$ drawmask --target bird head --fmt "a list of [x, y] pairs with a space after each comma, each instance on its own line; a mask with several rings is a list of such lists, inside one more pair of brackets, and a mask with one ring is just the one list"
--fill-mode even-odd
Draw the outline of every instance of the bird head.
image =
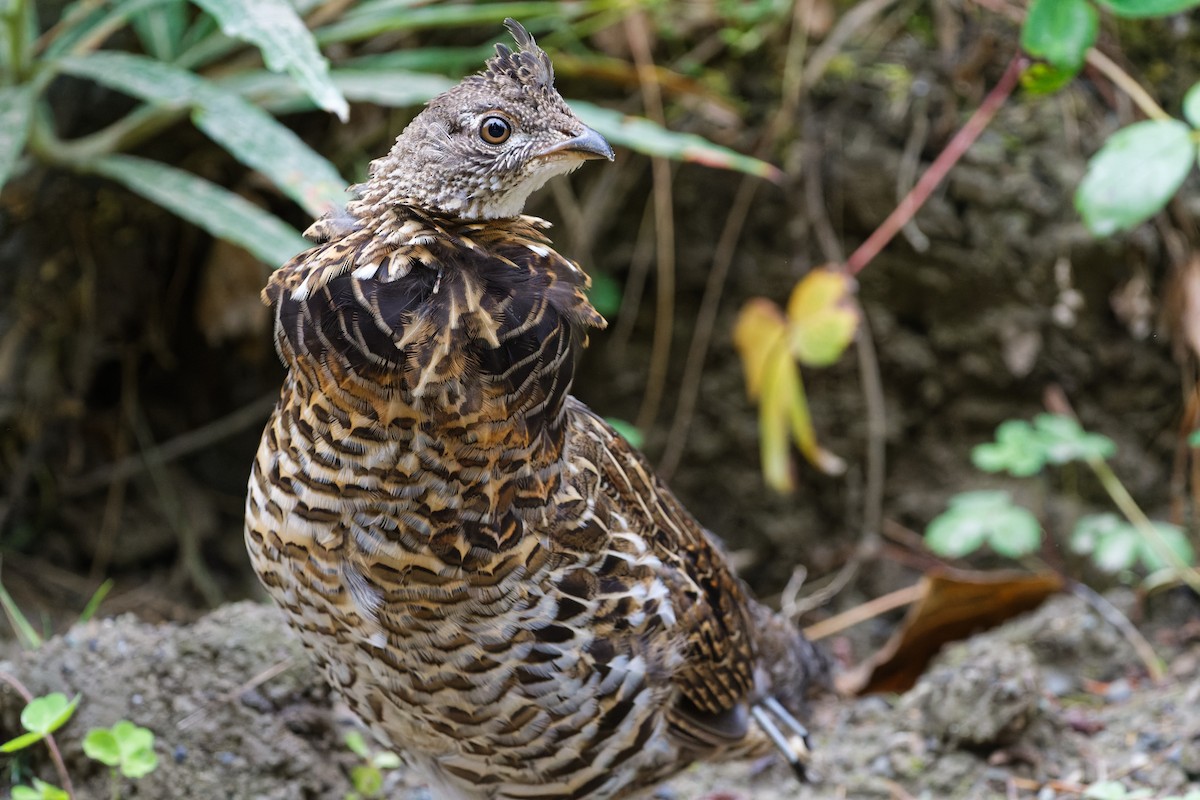
[[484, 70], [430, 101], [425, 109], [402, 132], [388, 156], [373, 163], [367, 193], [381, 189], [383, 201], [403, 203], [436, 213], [469, 220], [513, 217], [520, 214], [529, 195], [553, 177], [571, 172], [588, 159], [613, 159], [613, 150], [603, 137], [580, 121], [553, 86], [553, 68], [548, 56], [520, 24], [509, 18], [505, 24], [519, 46], [516, 51], [497, 43], [495, 55], [487, 61]]

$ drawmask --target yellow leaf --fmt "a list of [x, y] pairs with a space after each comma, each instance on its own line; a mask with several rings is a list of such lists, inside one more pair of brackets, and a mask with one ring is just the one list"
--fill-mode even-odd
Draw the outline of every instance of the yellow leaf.
[[770, 349], [763, 360], [761, 372], [759, 419], [760, 454], [764, 480], [769, 487], [781, 493], [789, 493], [795, 489], [795, 478], [790, 449], [789, 420], [791, 399], [790, 394], [791, 388], [798, 380], [795, 363], [779, 339], [779, 346]]
[[800, 451], [815, 468], [828, 475], [839, 475], [845, 472], [846, 464], [840, 457], [822, 448], [817, 442], [802, 381], [799, 373], [793, 363], [791, 373], [787, 378], [792, 384], [786, 389], [790, 399], [788, 404], [789, 420], [792, 435]]
[[776, 304], [764, 298], [754, 298], [747, 302], [739, 312], [733, 334], [734, 343], [744, 367], [747, 391], [751, 399], [758, 398], [762, 387], [764, 370], [771, 354], [778, 344], [785, 335], [785, 319], [781, 310]]
[[788, 340], [792, 355], [802, 363], [811, 366], [826, 366], [837, 361], [853, 339], [859, 322], [859, 312], [853, 297], [856, 285], [852, 277], [841, 271], [826, 267], [820, 267], [813, 270], [796, 285], [788, 302], [787, 313]]

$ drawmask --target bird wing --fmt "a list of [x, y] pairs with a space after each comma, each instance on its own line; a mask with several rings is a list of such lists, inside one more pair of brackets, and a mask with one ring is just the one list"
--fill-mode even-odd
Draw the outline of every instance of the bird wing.
[[575, 462], [577, 474], [590, 474], [595, 480], [582, 492], [602, 525], [606, 523], [611, 537], [626, 533], [639, 537], [661, 565], [654, 576], [665, 582], [677, 636], [673, 641], [684, 655], [666, 677], [678, 689], [677, 701], [667, 712], [673, 733], [700, 750], [729, 744], [742, 739], [748, 731], [748, 708], [755, 681], [756, 646], [747, 595], [719, 546], [655, 474], [643, 456], [601, 418], [573, 397], [567, 402], [567, 458]]

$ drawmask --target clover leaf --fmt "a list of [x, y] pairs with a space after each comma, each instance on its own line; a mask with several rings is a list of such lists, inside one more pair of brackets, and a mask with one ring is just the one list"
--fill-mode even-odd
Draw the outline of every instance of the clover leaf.
[[945, 557], [959, 557], [973, 552], [986, 544], [999, 554], [1014, 558], [1025, 555], [1037, 549], [1041, 542], [1041, 528], [1035, 516], [1027, 510], [1013, 503], [1009, 494], [1003, 491], [976, 491], [962, 493], [951, 498], [947, 511], [935, 518], [926, 529], [926, 541], [931, 550]]

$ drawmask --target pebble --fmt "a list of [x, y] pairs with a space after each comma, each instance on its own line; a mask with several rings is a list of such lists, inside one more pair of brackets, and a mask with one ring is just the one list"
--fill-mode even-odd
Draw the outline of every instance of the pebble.
[[1128, 680], [1124, 678], [1120, 678], [1111, 682], [1107, 687], [1104, 694], [1106, 701], [1114, 704], [1126, 702], [1132, 697], [1132, 688]]

